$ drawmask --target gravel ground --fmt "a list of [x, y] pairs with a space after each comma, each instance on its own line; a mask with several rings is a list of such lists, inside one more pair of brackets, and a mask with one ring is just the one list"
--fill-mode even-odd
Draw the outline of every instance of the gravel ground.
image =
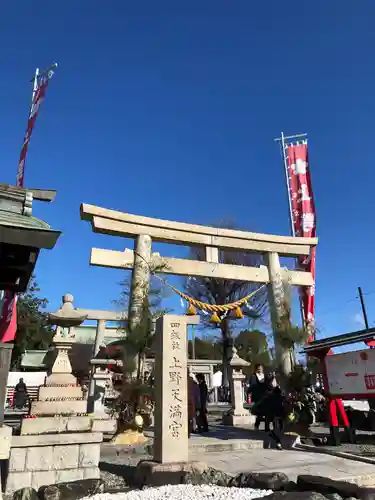
[[112, 445], [102, 446], [101, 459], [99, 466], [101, 473], [101, 478], [105, 485], [106, 490], [112, 491], [118, 489], [123, 489], [132, 483], [132, 479], [134, 472], [136, 466], [140, 460], [149, 460], [152, 458], [147, 452], [147, 447], [145, 446], [129, 447], [129, 449], [122, 447], [116, 447]]
[[95, 495], [91, 497], [87, 497], [83, 500], [214, 500], [251, 500], [272, 494], [273, 492], [269, 490], [257, 490], [249, 488], [231, 488], [205, 485], [201, 486], [185, 485], [168, 485], [156, 488], [148, 488], [141, 490], [136, 490], [124, 493], [111, 494], [107, 493]]

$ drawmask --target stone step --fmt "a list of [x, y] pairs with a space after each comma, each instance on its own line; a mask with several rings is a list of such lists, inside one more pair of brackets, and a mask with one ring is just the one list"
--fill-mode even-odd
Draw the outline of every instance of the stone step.
[[202, 442], [191, 440], [189, 442], [189, 453], [196, 455], [200, 453], [215, 453], [228, 452], [243, 451], [257, 449], [264, 449], [264, 440], [240, 439], [233, 439], [225, 441], [219, 439], [211, 438], [203, 438]]
[[97, 419], [95, 417], [83, 416], [64, 416], [62, 417], [41, 417], [33, 419], [23, 419], [21, 425], [21, 435], [58, 434], [58, 433], [75, 432], [102, 432], [106, 434], [112, 434], [116, 432], [117, 426], [117, 420], [109, 418]]
[[72, 375], [73, 374], [59, 373], [52, 373], [52, 374], [46, 377], [45, 384], [47, 386], [76, 386], [77, 384], [77, 378]]
[[69, 386], [65, 387], [49, 386], [41, 386], [39, 389], [38, 401], [44, 401], [48, 399], [55, 398], [76, 398], [78, 399], [83, 397], [83, 392], [81, 386]]
[[[213, 438], [208, 438], [204, 437], [204, 438], [189, 439], [189, 454], [192, 454], [196, 457], [203, 453], [218, 453], [229, 452], [244, 451], [264, 449], [265, 443], [263, 439], [232, 439], [227, 441]], [[151, 440], [143, 446], [149, 455], [153, 455], [153, 445]]]
[[33, 415], [59, 415], [78, 414], [87, 413], [87, 400], [64, 400], [62, 401], [33, 401], [31, 405], [31, 409], [30, 413]]

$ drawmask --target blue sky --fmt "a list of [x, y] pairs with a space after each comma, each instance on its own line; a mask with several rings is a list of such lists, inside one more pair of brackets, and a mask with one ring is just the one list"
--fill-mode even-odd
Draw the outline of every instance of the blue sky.
[[[46, 66], [55, 61], [60, 63], [42, 107], [30, 147], [25, 176], [26, 186], [57, 189], [57, 197], [53, 205], [35, 204], [34, 213], [64, 233], [54, 250], [42, 253], [37, 266], [37, 275], [43, 294], [49, 298], [51, 309], [58, 307], [62, 293], [73, 292], [77, 307], [108, 308], [118, 293], [122, 271], [92, 268], [88, 265], [91, 246], [118, 249], [131, 245], [129, 241], [93, 234], [88, 224], [79, 220], [79, 204], [83, 202], [143, 215], [204, 224], [232, 217], [247, 230], [280, 234], [289, 233], [288, 209], [280, 151], [272, 139], [280, 134], [308, 133], [320, 241], [317, 256], [317, 323], [324, 336], [360, 328], [360, 305], [356, 297], [357, 285], [363, 286], [371, 325], [375, 323], [374, 297], [375, 243], [373, 224], [374, 175], [373, 132], [375, 105], [374, 29], [375, 3], [371, 0], [355, 3], [348, 0], [304, 2], [292, 0], [255, 2], [214, 0], [178, 2], [170, 0], [49, 2], [42, 0], [36, 5], [24, 0], [2, 6], [0, 38], [2, 75], [0, 86], [2, 118], [0, 151], [2, 182], [14, 183], [31, 93], [29, 82], [36, 66]], [[163, 247], [163, 253], [176, 256], [177, 249]]]

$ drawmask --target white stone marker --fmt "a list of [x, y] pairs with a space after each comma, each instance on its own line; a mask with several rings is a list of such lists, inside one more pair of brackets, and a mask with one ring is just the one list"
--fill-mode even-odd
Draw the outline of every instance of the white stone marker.
[[187, 369], [187, 324], [199, 324], [199, 316], [165, 315], [157, 320], [155, 340], [156, 351], [155, 374], [155, 425], [154, 448], [154, 461], [164, 464], [188, 462], [188, 392]]

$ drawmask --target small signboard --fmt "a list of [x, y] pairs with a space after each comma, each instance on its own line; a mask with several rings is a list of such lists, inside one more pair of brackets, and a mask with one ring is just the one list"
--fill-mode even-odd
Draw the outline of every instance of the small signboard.
[[365, 349], [367, 350], [356, 351], [328, 356], [326, 356], [325, 361], [328, 381], [329, 393], [335, 396], [339, 396], [342, 398], [362, 398], [375, 397], [375, 349]]

